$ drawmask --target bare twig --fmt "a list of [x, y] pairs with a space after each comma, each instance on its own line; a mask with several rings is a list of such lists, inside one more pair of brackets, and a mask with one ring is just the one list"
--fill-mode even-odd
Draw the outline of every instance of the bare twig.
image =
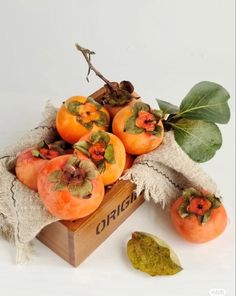
[[[82, 53], [89, 67], [88, 72], [86, 78], [87, 81], [89, 82], [89, 81], [88, 77], [91, 71], [91, 70], [106, 83], [106, 85], [109, 89], [111, 93], [114, 93], [118, 95], [121, 94], [127, 97], [129, 100], [133, 99], [137, 99], [140, 97], [137, 97], [133, 96], [130, 92], [125, 89], [121, 89], [123, 88], [119, 87], [119, 84], [113, 83], [111, 82], [100, 73], [93, 65], [91, 61], [91, 55], [93, 55], [96, 53], [95, 52], [88, 49], [84, 48], [78, 44], [75, 44], [76, 48]], [[133, 87], [131, 83], [127, 81], [124, 81], [120, 84], [124, 83], [129, 84], [132, 89], [132, 93], [133, 91]]]
[[93, 51], [89, 51], [91, 50], [82, 47], [78, 44], [76, 44], [76, 48], [82, 53], [85, 59], [88, 64], [89, 67], [86, 79], [89, 81], [88, 77], [90, 73], [91, 70], [106, 83], [109, 87], [111, 89], [114, 91], [116, 91], [115, 87], [114, 87], [110, 81], [106, 78], [92, 65], [91, 60], [91, 55], [93, 55], [96, 53]]

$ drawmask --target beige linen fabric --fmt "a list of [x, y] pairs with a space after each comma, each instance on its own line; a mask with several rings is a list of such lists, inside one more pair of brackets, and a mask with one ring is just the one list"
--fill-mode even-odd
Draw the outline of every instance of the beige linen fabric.
[[16, 247], [16, 263], [23, 263], [29, 255], [31, 248], [31, 242], [43, 227], [52, 222], [58, 220], [48, 212], [43, 205], [37, 193], [29, 189], [18, 180], [14, 174], [14, 169], [17, 157], [20, 152], [25, 149], [34, 146], [44, 139], [49, 142], [54, 140], [56, 134], [55, 123], [56, 110], [52, 105], [48, 104], [43, 115], [43, 121], [35, 128], [18, 141], [14, 146], [6, 148], [5, 150], [0, 153], [0, 234], [8, 240], [14, 243]]

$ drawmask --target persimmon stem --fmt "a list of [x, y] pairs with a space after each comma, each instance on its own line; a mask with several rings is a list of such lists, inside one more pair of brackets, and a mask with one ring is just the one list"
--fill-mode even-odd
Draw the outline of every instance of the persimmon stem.
[[118, 95], [122, 94], [122, 95], [127, 97], [129, 100], [134, 99], [139, 99], [139, 97], [136, 97], [131, 94], [133, 92], [133, 85], [128, 81], [122, 81], [121, 84], [124, 83], [129, 84], [129, 88], [130, 86], [132, 89], [132, 91], [129, 92], [128, 90], [120, 88], [118, 83], [113, 83], [111, 82], [100, 73], [93, 65], [91, 61], [91, 56], [95, 54], [95, 52], [88, 49], [84, 48], [77, 43], [75, 45], [78, 51], [80, 51], [83, 55], [88, 65], [89, 66], [88, 71], [86, 78], [86, 79], [89, 83], [88, 75], [89, 76], [91, 70], [101, 79], [105, 82], [111, 93], [114, 93]]
[[76, 44], [76, 48], [82, 53], [89, 67], [88, 72], [86, 78], [86, 79], [89, 83], [88, 75], [89, 76], [91, 70], [99, 77], [104, 81], [111, 90], [116, 91], [116, 89], [109, 80], [102, 75], [93, 65], [91, 62], [91, 55], [94, 55], [95, 53], [95, 52], [88, 49], [84, 48], [78, 44]]

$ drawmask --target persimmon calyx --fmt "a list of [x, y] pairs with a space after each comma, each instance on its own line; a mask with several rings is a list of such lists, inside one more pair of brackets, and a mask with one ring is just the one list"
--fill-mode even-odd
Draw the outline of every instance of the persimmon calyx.
[[80, 141], [74, 144], [74, 148], [78, 150], [90, 158], [94, 163], [98, 169], [100, 173], [104, 172], [106, 168], [105, 163], [106, 165], [106, 162], [113, 164], [115, 163], [114, 149], [113, 144], [110, 144], [110, 138], [108, 134], [106, 132], [102, 131], [99, 131], [92, 133], [89, 140], [87, 141]]
[[141, 102], [137, 102], [133, 105], [132, 110], [132, 114], [127, 120], [125, 124], [124, 131], [125, 132], [132, 134], [140, 134], [144, 132], [160, 137], [162, 133], [162, 127], [158, 125], [158, 124], [162, 117], [162, 112], [159, 110], [152, 110], [150, 106], [147, 104]]
[[68, 190], [73, 196], [83, 198], [90, 198], [93, 190], [92, 180], [96, 179], [97, 175], [98, 175], [98, 171], [93, 163], [89, 160], [79, 160], [75, 157], [72, 156], [63, 168], [52, 172], [49, 174], [48, 179], [51, 183], [54, 183], [53, 190], [55, 191], [59, 191], [67, 188]]
[[127, 104], [133, 100], [133, 99], [137, 99], [140, 98], [132, 95], [134, 88], [131, 82], [129, 81], [123, 81], [119, 83], [114, 82], [110, 83], [114, 86], [112, 90], [106, 83], [105, 86], [105, 93], [102, 99], [103, 103], [103, 104], [107, 104], [113, 106], [123, 106]]
[[100, 109], [102, 109], [102, 105], [97, 102], [93, 99], [93, 98], [89, 97], [83, 102], [74, 101], [70, 102], [64, 102], [64, 106], [66, 107], [68, 112], [73, 115], [76, 116], [76, 120], [86, 128], [88, 129], [92, 129], [94, 123], [99, 126], [107, 126], [108, 124], [108, 120], [107, 116], [105, 112]]
[[56, 157], [60, 155], [64, 155], [67, 144], [65, 141], [58, 141], [54, 142], [51, 144], [46, 144], [48, 143], [44, 140], [40, 142], [35, 149], [32, 149], [31, 154], [32, 152], [32, 156], [46, 160], [49, 160]]
[[179, 206], [178, 211], [179, 215], [183, 218], [186, 218], [192, 215], [196, 215], [198, 219], [200, 224], [205, 224], [210, 218], [212, 210], [221, 206], [221, 202], [220, 199], [213, 194], [204, 194], [203, 192], [199, 191], [194, 188], [191, 188], [184, 190], [182, 195], [184, 200], [182, 204]]
[[66, 142], [62, 140], [57, 140], [59, 141], [56, 141], [49, 145], [49, 147], [50, 149], [55, 151], [59, 153], [59, 155], [64, 155], [66, 150], [69, 149], [71, 149], [71, 145]]

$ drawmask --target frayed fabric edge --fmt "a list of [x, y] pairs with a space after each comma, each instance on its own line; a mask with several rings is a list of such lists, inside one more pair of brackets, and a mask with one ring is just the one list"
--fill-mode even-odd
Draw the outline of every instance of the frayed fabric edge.
[[32, 242], [29, 242], [25, 243], [16, 243], [16, 258], [15, 260], [17, 265], [21, 265], [25, 264], [29, 260], [31, 256], [34, 252], [34, 246]]
[[[163, 209], [169, 204], [170, 200], [166, 200], [166, 196], [163, 196], [159, 191], [158, 187], [154, 185], [150, 188], [147, 188], [147, 186], [145, 186], [145, 182], [141, 182], [140, 178], [130, 171], [128, 170], [125, 175], [120, 178], [120, 180], [127, 180], [131, 182], [136, 185], [136, 189], [135, 187], [134, 191], [137, 195], [138, 196], [142, 194], [143, 194], [145, 200], [149, 202], [150, 202], [150, 200], [154, 201], [155, 204], [159, 203], [161, 204]], [[158, 198], [153, 198], [153, 196], [157, 196], [157, 192], [158, 194]]]

